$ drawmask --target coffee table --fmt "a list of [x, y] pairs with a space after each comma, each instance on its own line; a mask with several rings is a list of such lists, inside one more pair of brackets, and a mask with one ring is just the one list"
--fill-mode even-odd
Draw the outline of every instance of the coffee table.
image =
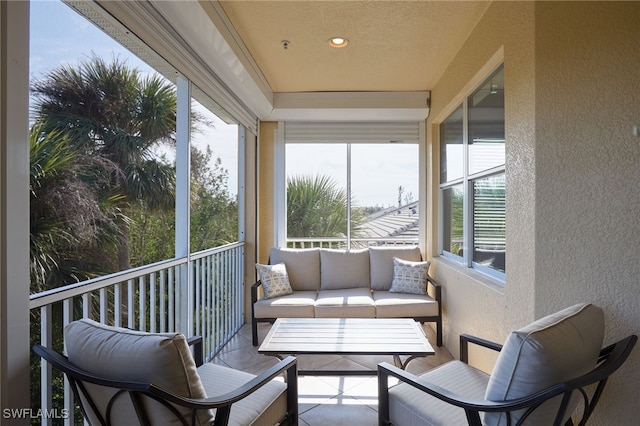
[[[332, 354], [347, 355], [392, 355], [396, 366], [405, 369], [408, 363], [415, 358], [435, 354], [420, 324], [412, 319], [354, 318], [279, 318], [275, 322], [257, 352], [262, 354], [275, 356], [281, 359], [283, 355], [303, 355], [307, 354], [322, 355]], [[300, 370], [298, 374], [325, 375], [365, 375], [377, 374], [377, 370], [312, 370]], [[409, 356], [403, 363], [400, 359], [400, 354]]]

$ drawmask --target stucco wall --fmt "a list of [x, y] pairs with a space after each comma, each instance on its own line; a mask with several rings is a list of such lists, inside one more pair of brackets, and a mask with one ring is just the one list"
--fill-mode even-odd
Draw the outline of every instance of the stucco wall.
[[[640, 2], [605, 2], [563, 3], [545, 2], [536, 6], [536, 237], [536, 315], [582, 300], [595, 303], [605, 309], [606, 329], [605, 341], [610, 342], [640, 330], [640, 139], [633, 136], [632, 127], [640, 122]], [[640, 387], [640, 347], [636, 349], [629, 362], [609, 382], [594, 424], [638, 424], [636, 409]], [[612, 417], [605, 421], [605, 413]]]
[[[534, 9], [532, 3], [515, 3], [497, 2], [491, 6], [432, 92], [432, 106], [428, 126], [427, 143], [435, 146], [427, 151], [437, 154], [438, 134], [437, 127], [468, 94], [489, 75], [491, 69], [504, 57], [507, 176], [507, 284], [504, 288], [481, 275], [436, 257], [432, 271], [444, 286], [445, 342], [454, 355], [458, 353], [458, 336], [462, 333], [476, 334], [497, 341], [503, 341], [511, 329], [524, 325], [534, 319], [535, 261], [535, 136], [534, 132], [535, 116]], [[429, 230], [428, 253], [438, 253], [438, 222], [437, 211], [432, 211], [428, 221]], [[438, 160], [436, 155], [431, 163], [434, 167], [429, 184], [434, 194], [438, 194]], [[489, 370], [492, 359], [479, 363]], [[437, 202], [427, 204], [437, 206]]]
[[[632, 136], [632, 126], [640, 122], [640, 40], [640, 2], [551, 2], [517, 3], [497, 2], [492, 5], [432, 92], [432, 114], [428, 122], [428, 145], [437, 141], [437, 123], [446, 117], [456, 99], [492, 55], [502, 47], [504, 53], [507, 150], [507, 284], [503, 289], [435, 257], [433, 271], [444, 287], [445, 339], [447, 345], [456, 355], [458, 333], [467, 332], [501, 342], [510, 330], [551, 312], [580, 301], [593, 302], [604, 309], [607, 323], [605, 344], [640, 330], [640, 218], [640, 139]], [[640, 386], [640, 348], [636, 348], [629, 361], [612, 379], [592, 420], [592, 424], [638, 424], [635, 412]], [[428, 253], [437, 253], [437, 212], [430, 212]], [[437, 195], [437, 173], [435, 169], [429, 173], [431, 190]], [[436, 155], [427, 162], [438, 168]], [[478, 356], [485, 368], [490, 362]], [[428, 151], [437, 154], [438, 150], [432, 146]]]

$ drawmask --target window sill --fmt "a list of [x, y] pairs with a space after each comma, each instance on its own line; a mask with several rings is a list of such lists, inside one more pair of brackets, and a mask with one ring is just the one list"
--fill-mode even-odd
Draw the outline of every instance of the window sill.
[[448, 258], [445, 256], [436, 256], [431, 259], [432, 264], [435, 265], [436, 269], [441, 265], [456, 272], [457, 273], [466, 277], [471, 280], [476, 282], [480, 285], [482, 285], [500, 294], [504, 294], [505, 290], [505, 281], [490, 276], [472, 268], [467, 267], [453, 259]]

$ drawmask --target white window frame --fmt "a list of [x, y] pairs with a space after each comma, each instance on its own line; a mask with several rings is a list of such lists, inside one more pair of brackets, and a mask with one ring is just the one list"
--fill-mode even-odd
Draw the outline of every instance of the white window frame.
[[[347, 145], [347, 156], [350, 157], [350, 146], [355, 143], [388, 143], [392, 141], [405, 141], [418, 144], [419, 163], [417, 172], [419, 180], [418, 189], [418, 194], [426, 194], [425, 162], [423, 154], [426, 150], [426, 130], [424, 121], [368, 122], [347, 121], [343, 122], [292, 122], [278, 121], [278, 127], [274, 133], [275, 146], [274, 151], [274, 237], [275, 245], [279, 247], [286, 247], [287, 243], [286, 168], [286, 143], [341, 143]], [[420, 215], [419, 222], [419, 234], [418, 245], [423, 248], [426, 244], [426, 196], [419, 196], [419, 210], [425, 213]], [[349, 157], [347, 163], [348, 189], [351, 193], [350, 183], [351, 175], [350, 165], [351, 161]], [[351, 237], [349, 225], [347, 241], [349, 245]], [[348, 214], [350, 216], [350, 204]]]

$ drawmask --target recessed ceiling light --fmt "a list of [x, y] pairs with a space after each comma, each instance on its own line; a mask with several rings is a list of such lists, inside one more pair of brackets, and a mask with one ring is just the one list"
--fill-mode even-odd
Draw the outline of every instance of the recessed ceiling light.
[[333, 37], [328, 40], [329, 45], [332, 47], [336, 48], [340, 48], [344, 47], [348, 44], [348, 40], [344, 38], [340, 37]]

